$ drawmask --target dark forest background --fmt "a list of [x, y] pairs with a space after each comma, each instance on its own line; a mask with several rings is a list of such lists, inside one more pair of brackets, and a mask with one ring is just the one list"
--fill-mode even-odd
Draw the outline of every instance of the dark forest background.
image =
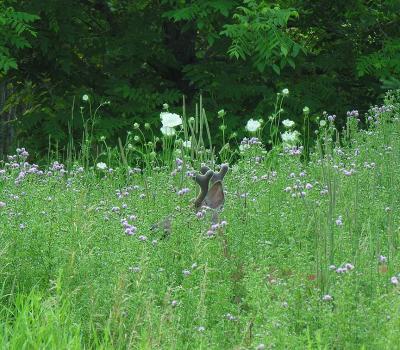
[[[337, 115], [339, 124], [343, 121], [347, 110], [358, 109], [362, 115], [371, 104], [377, 103], [385, 90], [400, 87], [400, 0], [369, 1], [353, 0], [320, 1], [312, 0], [263, 1], [243, 0], [19, 0], [0, 0], [0, 155], [19, 145], [38, 155], [45, 153], [50, 136], [62, 148], [68, 141], [68, 125], [74, 107], [77, 116], [83, 103], [82, 96], [88, 93], [95, 106], [108, 99], [110, 104], [103, 107], [95, 131], [96, 137], [105, 136], [112, 143], [131, 129], [134, 122], [149, 122], [158, 133], [160, 125], [159, 116], [163, 103], [168, 103], [173, 111], [181, 113], [182, 95], [186, 96], [188, 113], [192, 113], [201, 92], [208, 117], [214, 126], [218, 126], [217, 111], [223, 108], [227, 113], [225, 120], [229, 131], [241, 132], [248, 118], [267, 118], [273, 109], [276, 93], [284, 88], [291, 90], [285, 103], [285, 117], [300, 122], [303, 107], [308, 106], [314, 118], [325, 111]], [[76, 116], [73, 134], [79, 135], [83, 125]]]

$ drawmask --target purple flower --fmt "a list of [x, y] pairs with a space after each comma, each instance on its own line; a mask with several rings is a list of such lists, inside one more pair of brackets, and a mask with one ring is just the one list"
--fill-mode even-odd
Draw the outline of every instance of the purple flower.
[[342, 216], [339, 216], [338, 219], [337, 218], [335, 222], [337, 226], [342, 226], [343, 224], [342, 220]]
[[323, 296], [322, 299], [324, 301], [328, 301], [326, 302], [333, 301], [333, 297], [331, 295], [327, 294]]
[[141, 268], [138, 266], [131, 266], [133, 267], [129, 267], [129, 271], [137, 273], [141, 271]]
[[225, 316], [227, 320], [231, 321], [235, 321], [236, 319], [236, 317], [230, 313], [227, 313]]
[[354, 269], [354, 265], [353, 265], [350, 263], [346, 263], [344, 267], [345, 267], [347, 271], [350, 271]]
[[182, 271], [183, 275], [185, 276], [189, 276], [191, 274], [190, 270], [186, 269]]
[[336, 273], [340, 273], [338, 274], [342, 273], [346, 273], [347, 271], [347, 269], [343, 267], [340, 267], [336, 269]]
[[398, 283], [400, 283], [398, 278], [396, 276], [392, 276], [390, 280], [392, 284], [396, 286], [400, 284]]
[[386, 257], [382, 255], [380, 255], [379, 258], [379, 262], [382, 263], [386, 263], [387, 261], [387, 257]]
[[199, 219], [203, 218], [204, 216], [204, 212], [203, 211], [199, 211], [196, 213], [196, 217]]
[[214, 231], [210, 230], [208, 230], [207, 233], [206, 233], [209, 238], [214, 237], [215, 233]]

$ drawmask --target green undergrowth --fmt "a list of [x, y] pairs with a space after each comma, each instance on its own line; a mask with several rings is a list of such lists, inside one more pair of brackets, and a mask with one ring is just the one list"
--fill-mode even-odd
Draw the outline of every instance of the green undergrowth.
[[[350, 120], [342, 138], [338, 139], [331, 123], [321, 128], [315, 150], [307, 163], [291, 150], [279, 150], [273, 158], [258, 143], [251, 144], [242, 154], [240, 161], [232, 165], [224, 180], [225, 204], [220, 216], [221, 227], [211, 229], [211, 211], [196, 215], [192, 202], [197, 190], [195, 182], [175, 165], [176, 175], [163, 168], [126, 175], [117, 169], [113, 172], [84, 169], [64, 172], [54, 165], [42, 175], [33, 170], [17, 180], [21, 170], [7, 164], [1, 174], [0, 193], [0, 272], [2, 284], [0, 304], [0, 336], [2, 349], [79, 349], [84, 348], [119, 349], [398, 349], [400, 330], [400, 253], [400, 198], [400, 128], [398, 104], [387, 110], [375, 111], [368, 130], [357, 130], [356, 120]], [[132, 235], [126, 234], [123, 224], [125, 218], [132, 229]], [[170, 219], [170, 228], [164, 225], [166, 218]], [[190, 163], [184, 165], [191, 172]]]

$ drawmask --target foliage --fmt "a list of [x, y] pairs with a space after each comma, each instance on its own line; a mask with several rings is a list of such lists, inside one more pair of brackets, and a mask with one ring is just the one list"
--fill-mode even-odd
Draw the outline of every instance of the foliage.
[[[373, 2], [340, 0], [328, 7], [317, 1], [280, 0], [273, 4], [267, 1], [242, 0], [140, 0], [86, 1], [72, 0], [67, 2], [15, 0], [5, 0], [2, 5], [5, 10], [12, 6], [15, 10], [2, 13], [2, 28], [7, 33], [0, 45], [8, 67], [20, 67], [9, 71], [4, 77], [12, 93], [3, 109], [7, 112], [22, 103], [26, 110], [14, 123], [17, 140], [45, 155], [49, 137], [65, 149], [68, 140], [67, 131], [72, 119], [71, 107], [74, 103], [74, 114], [79, 116], [81, 95], [89, 93], [94, 103], [111, 102], [102, 112], [95, 129], [95, 137], [105, 136], [116, 145], [118, 137], [124, 138], [126, 131], [134, 122], [155, 124], [163, 103], [168, 103], [174, 111], [181, 113], [182, 94], [186, 96], [187, 109], [193, 111], [201, 92], [212, 128], [220, 127], [216, 112], [223, 107], [230, 122], [225, 135], [244, 134], [244, 121], [251, 117], [267, 119], [274, 110], [275, 92], [287, 87], [292, 92], [282, 116], [303, 124], [302, 108], [309, 106], [311, 123], [327, 108], [344, 125], [346, 111], [358, 106], [361, 113], [365, 113], [369, 105], [381, 97], [382, 87], [397, 88], [399, 80], [399, 2], [395, 0]], [[83, 124], [75, 118], [73, 133], [78, 140], [83, 133]], [[5, 25], [5, 18], [13, 18], [15, 24]], [[224, 140], [218, 136], [214, 141], [221, 146]], [[34, 31], [38, 35], [32, 40]]]
[[288, 22], [293, 18], [298, 17], [298, 13], [293, 9], [284, 9], [261, 2], [250, 0], [245, 1], [247, 6], [241, 6], [237, 8], [238, 12], [233, 15], [233, 19], [237, 21], [237, 24], [228, 24], [224, 26], [225, 30], [221, 33], [232, 39], [232, 43], [228, 51], [231, 57], [246, 59], [248, 56], [253, 61], [256, 68], [262, 73], [268, 65], [278, 74], [288, 64], [295, 69], [295, 63], [293, 59], [297, 56], [302, 47], [292, 39], [290, 33], [287, 29]]
[[36, 32], [30, 23], [31, 23], [39, 19], [38, 16], [23, 12], [16, 11], [11, 7], [6, 7], [4, 3], [0, 1], [0, 30], [1, 34], [0, 39], [0, 77], [5, 76], [10, 69], [17, 69], [18, 65], [14, 55], [15, 50], [18, 50], [31, 47], [30, 40], [31, 38], [36, 36]]

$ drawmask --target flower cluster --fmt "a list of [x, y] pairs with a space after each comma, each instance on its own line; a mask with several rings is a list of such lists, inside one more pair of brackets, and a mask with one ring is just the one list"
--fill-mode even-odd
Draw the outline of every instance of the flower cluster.
[[281, 135], [282, 140], [284, 148], [285, 147], [291, 147], [296, 145], [300, 141], [299, 139], [300, 133], [296, 130], [292, 131], [286, 131], [283, 133]]
[[208, 231], [207, 230], [206, 234], [208, 238], [212, 238], [215, 237], [216, 233], [216, 231], [220, 228], [222, 228], [226, 226], [227, 224], [227, 222], [223, 220], [219, 223], [212, 224]]
[[258, 130], [260, 129], [261, 125], [260, 121], [251, 119], [247, 122], [245, 129], [246, 127], [246, 130], [252, 133], [254, 133]]
[[160, 115], [162, 126], [160, 130], [164, 136], [168, 136], [169, 137], [174, 136], [176, 132], [175, 127], [182, 125], [182, 119], [178, 114], [167, 112], [161, 112]]
[[251, 148], [253, 146], [261, 146], [262, 144], [257, 137], [256, 137], [249, 138], [243, 138], [240, 145], [239, 144], [239, 149], [240, 151], [244, 151]]

